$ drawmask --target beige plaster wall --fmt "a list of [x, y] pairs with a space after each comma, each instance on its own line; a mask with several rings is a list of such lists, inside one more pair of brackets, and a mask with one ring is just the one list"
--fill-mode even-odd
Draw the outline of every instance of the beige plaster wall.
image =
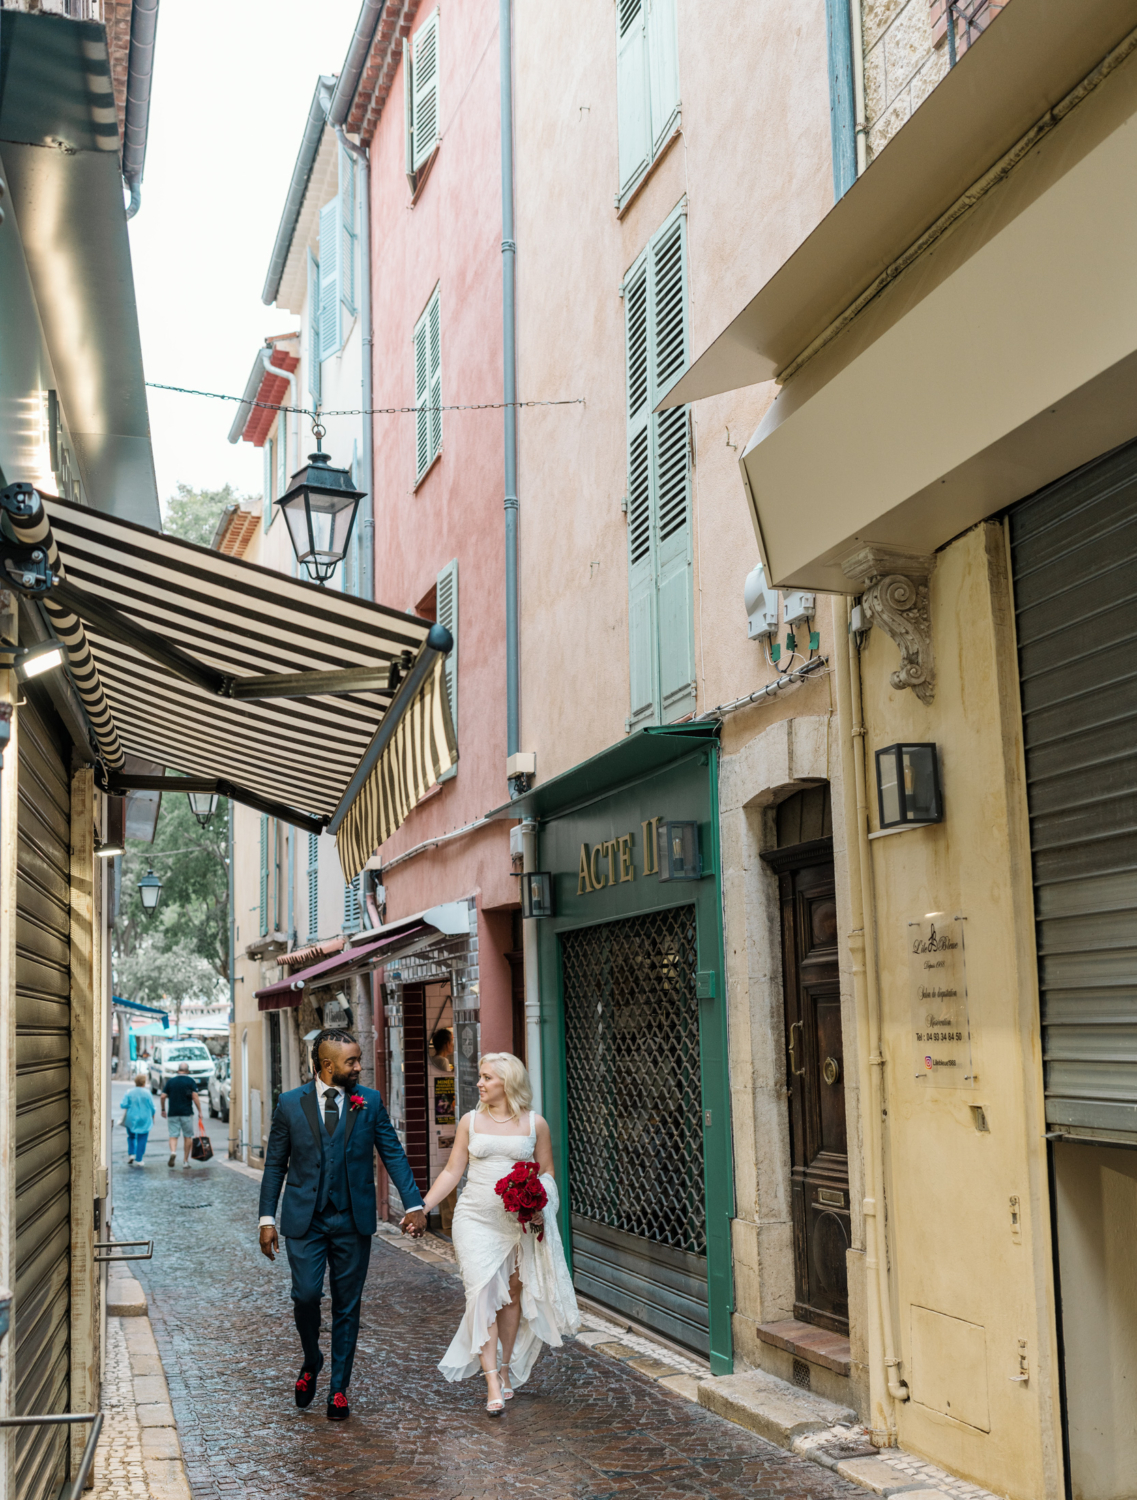
[[[900, 1444], [1012, 1500], [1036, 1500], [1061, 1494], [1049, 1200], [1046, 1175], [1040, 1032], [1020, 716], [1004, 532], [1001, 523], [983, 523], [940, 552], [931, 582], [931, 611], [938, 680], [930, 707], [888, 683], [899, 652], [878, 627], [869, 633], [861, 660], [869, 776], [875, 750], [898, 740], [934, 741], [940, 749], [945, 821], [872, 841], [885, 1066], [885, 1192], [893, 1315], [902, 1370], [912, 1398], [896, 1407]], [[966, 967], [975, 1087], [930, 1089], [916, 1081], [916, 1051], [910, 1017], [907, 923], [936, 910], [966, 916]], [[978, 1133], [969, 1105], [982, 1104], [990, 1132]], [[876, 826], [875, 791], [870, 791], [871, 821]]]
[[[524, 401], [583, 397], [586, 405], [524, 409], [520, 415], [522, 745], [537, 752], [538, 779], [546, 779], [623, 738], [629, 709], [626, 522], [619, 503], [627, 490], [623, 278], [649, 238], [681, 201], [687, 201], [692, 355], [699, 353], [813, 228], [833, 203], [824, 5], [817, 0], [792, 8], [678, 0], [682, 130], [618, 218], [614, 10], [610, 0], [582, 0], [577, 6], [519, 6], [516, 15], [516, 146], [520, 396]], [[744, 506], [740, 506], [737, 461], [743, 443], [773, 398], [773, 386], [761, 386], [701, 403], [694, 410], [694, 508], [697, 695], [699, 711], [756, 688], [775, 675], [747, 635], [742, 586], [759, 557]], [[728, 50], [706, 44], [711, 37], [730, 40]]]

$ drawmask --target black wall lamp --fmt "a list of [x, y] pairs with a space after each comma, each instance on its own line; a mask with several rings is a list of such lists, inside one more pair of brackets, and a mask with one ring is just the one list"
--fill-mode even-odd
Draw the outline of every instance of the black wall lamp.
[[520, 892], [523, 918], [542, 918], [554, 916], [552, 878], [550, 872], [524, 872], [520, 878]]
[[939, 773], [937, 746], [933, 743], [898, 743], [879, 750], [875, 753], [878, 796], [879, 825], [881, 830], [942, 822], [943, 804]]
[[293, 476], [288, 491], [276, 501], [286, 519], [290, 538], [297, 558], [313, 579], [322, 584], [328, 580], [347, 552], [359, 502], [365, 493], [353, 488], [349, 471], [332, 466], [328, 455], [322, 451], [323, 427], [315, 423], [313, 430], [317, 439], [317, 451], [309, 455], [309, 463]]
[[660, 881], [681, 880], [698, 880], [702, 875], [697, 821], [661, 821], [657, 826], [657, 853], [658, 873]]

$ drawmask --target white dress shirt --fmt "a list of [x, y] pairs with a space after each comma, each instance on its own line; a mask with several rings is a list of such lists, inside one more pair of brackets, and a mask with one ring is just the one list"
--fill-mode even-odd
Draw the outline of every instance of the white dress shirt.
[[[316, 1091], [321, 1115], [323, 1115], [326, 1108], [326, 1096], [330, 1093], [336, 1094], [336, 1105], [338, 1112], [341, 1117], [345, 1106], [346, 1094], [345, 1090], [336, 1086], [325, 1084], [322, 1080], [316, 1079]], [[259, 1220], [259, 1227], [275, 1226], [275, 1218], [271, 1216], [262, 1216]]]

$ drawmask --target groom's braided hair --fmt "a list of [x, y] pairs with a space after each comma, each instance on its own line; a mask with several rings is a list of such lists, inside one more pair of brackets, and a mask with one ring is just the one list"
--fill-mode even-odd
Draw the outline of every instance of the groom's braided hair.
[[322, 1044], [327, 1041], [331, 1041], [348, 1044], [355, 1044], [358, 1039], [346, 1030], [333, 1028], [321, 1029], [313, 1040], [311, 1053], [313, 1078], [318, 1077], [320, 1070], [320, 1049]]

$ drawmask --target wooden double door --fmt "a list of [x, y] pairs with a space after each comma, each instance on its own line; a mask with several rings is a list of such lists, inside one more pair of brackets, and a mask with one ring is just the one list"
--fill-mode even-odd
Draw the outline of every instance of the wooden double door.
[[790, 1115], [792, 1212], [795, 1273], [794, 1317], [841, 1334], [849, 1332], [846, 1254], [850, 1243], [849, 1175], [835, 889], [831, 839], [823, 838], [771, 852], [764, 857], [778, 875], [780, 889], [787, 1084]]

